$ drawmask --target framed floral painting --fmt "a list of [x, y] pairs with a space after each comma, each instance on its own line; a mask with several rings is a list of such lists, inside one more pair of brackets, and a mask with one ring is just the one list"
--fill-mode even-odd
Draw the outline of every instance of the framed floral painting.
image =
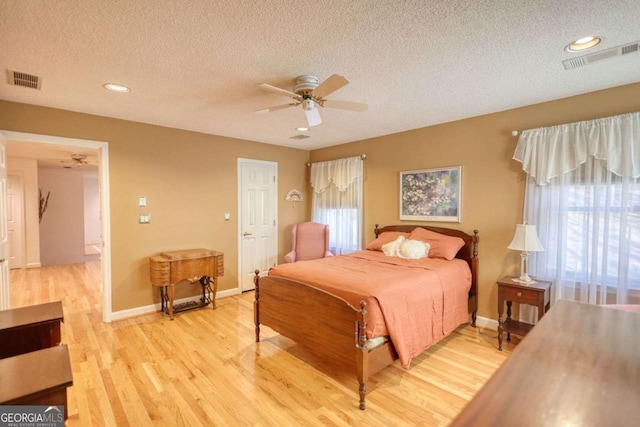
[[461, 222], [461, 166], [444, 168], [419, 170], [400, 172], [400, 220], [408, 220], [452, 222]]

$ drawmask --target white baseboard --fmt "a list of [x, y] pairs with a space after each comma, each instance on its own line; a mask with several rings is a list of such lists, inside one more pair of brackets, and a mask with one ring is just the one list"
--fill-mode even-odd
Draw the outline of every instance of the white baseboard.
[[[111, 317], [111, 321], [115, 321], [160, 311], [161, 307], [161, 303], [160, 303], [124, 310], [112, 313]], [[216, 296], [216, 300], [235, 295], [240, 294], [239, 288], [235, 288], [233, 289], [217, 292]], [[186, 302], [197, 301], [201, 298], [200, 294], [195, 296], [180, 299], [174, 301], [174, 304], [178, 304]]]
[[498, 328], [498, 324], [497, 320], [492, 319], [484, 317], [478, 316], [476, 320], [476, 325], [483, 328], [487, 329], [496, 330], [496, 332]]
[[41, 263], [39, 262], [35, 263], [30, 263], [26, 264], [25, 268], [39, 268], [41, 267]]

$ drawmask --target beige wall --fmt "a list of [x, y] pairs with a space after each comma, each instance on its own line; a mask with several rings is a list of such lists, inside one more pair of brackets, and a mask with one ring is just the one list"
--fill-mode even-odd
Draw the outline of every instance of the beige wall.
[[40, 223], [40, 261], [42, 266], [83, 263], [85, 259], [84, 248], [84, 171], [76, 169], [50, 168], [39, 168], [38, 173], [38, 182], [44, 196], [50, 191], [48, 207]]
[[365, 243], [373, 239], [374, 224], [387, 225], [399, 223], [399, 171], [462, 165], [462, 223], [432, 223], [432, 225], [450, 226], [470, 233], [475, 229], [480, 230], [479, 295], [479, 316], [497, 319], [497, 292], [495, 281], [504, 275], [519, 273], [519, 254], [506, 249], [514, 233], [515, 225], [522, 220], [525, 175], [520, 169], [521, 164], [511, 159], [518, 139], [510, 135], [512, 130], [521, 130], [591, 119], [640, 110], [640, 83], [574, 97], [410, 131], [319, 150], [311, 151], [311, 161], [322, 161], [366, 153], [365, 170], [365, 202], [364, 227]]
[[[149, 284], [148, 257], [160, 251], [204, 247], [222, 251], [225, 255], [225, 275], [220, 282], [220, 290], [236, 288], [238, 283], [237, 190], [237, 157], [278, 162], [278, 183], [279, 259], [283, 257], [291, 246], [290, 225], [308, 219], [308, 210], [284, 201], [285, 193], [292, 188], [304, 188], [309, 152], [248, 141], [196, 133], [54, 109], [0, 101], [0, 129], [11, 131], [102, 141], [109, 143], [112, 259], [112, 303], [114, 312], [148, 305], [159, 301], [158, 291]], [[151, 213], [151, 225], [138, 225], [138, 215], [143, 212]], [[138, 196], [147, 195], [148, 209], [137, 207]], [[224, 211], [231, 212], [231, 221], [223, 221]], [[176, 298], [186, 296], [185, 288], [177, 292]]]
[[[511, 159], [517, 140], [511, 136], [511, 131], [591, 119], [640, 110], [640, 83], [555, 101], [357, 142], [311, 152], [124, 121], [59, 110], [0, 101], [0, 129], [104, 141], [109, 142], [111, 188], [113, 310], [117, 311], [147, 305], [159, 300], [149, 283], [147, 257], [163, 250], [197, 247], [209, 247], [225, 252], [225, 275], [221, 281], [221, 290], [237, 287], [237, 234], [236, 163], [238, 157], [275, 161], [279, 163], [279, 247], [280, 261], [290, 247], [290, 225], [309, 219], [309, 206], [283, 201], [290, 188], [306, 189], [305, 199], [309, 201], [307, 161], [321, 161], [366, 153], [365, 170], [365, 243], [371, 240], [374, 224], [386, 225], [399, 223], [399, 171], [460, 165], [463, 169], [462, 224], [441, 224], [468, 231], [480, 229], [479, 297], [479, 315], [495, 319], [497, 299], [495, 280], [506, 273], [515, 274], [519, 268], [519, 254], [505, 249], [513, 234], [515, 224], [521, 221], [525, 177], [519, 164]], [[140, 194], [147, 196], [152, 222], [148, 225], [138, 225], [137, 198]], [[222, 216], [225, 211], [232, 212], [232, 221], [225, 222]]]

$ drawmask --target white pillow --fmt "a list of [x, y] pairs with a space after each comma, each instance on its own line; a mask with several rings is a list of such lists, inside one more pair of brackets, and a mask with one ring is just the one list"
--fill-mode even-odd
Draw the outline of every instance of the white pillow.
[[401, 243], [398, 249], [398, 255], [400, 258], [413, 259], [419, 259], [427, 257], [430, 249], [430, 244], [422, 241], [414, 240], [407, 239]]
[[403, 236], [398, 236], [394, 241], [384, 244], [381, 248], [386, 257], [387, 256], [391, 256], [396, 257], [397, 255], [398, 257], [400, 245], [407, 239]]

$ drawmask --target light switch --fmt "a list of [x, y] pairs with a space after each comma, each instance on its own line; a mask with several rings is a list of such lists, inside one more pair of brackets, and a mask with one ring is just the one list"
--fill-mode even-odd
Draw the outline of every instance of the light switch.
[[141, 196], [139, 197], [138, 206], [141, 207], [146, 207], [147, 205], [147, 201], [146, 196]]
[[230, 216], [230, 212], [225, 212], [224, 215], [224, 220], [226, 221], [230, 220], [231, 214]]
[[139, 217], [139, 223], [142, 224], [146, 224], [150, 223], [150, 214], [140, 214]]

